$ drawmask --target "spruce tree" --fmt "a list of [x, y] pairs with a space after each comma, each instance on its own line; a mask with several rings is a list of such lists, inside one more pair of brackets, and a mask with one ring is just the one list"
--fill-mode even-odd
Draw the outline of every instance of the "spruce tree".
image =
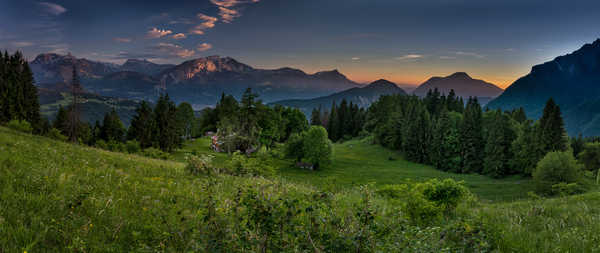
[[453, 112], [454, 118], [448, 110], [444, 108], [440, 113], [440, 115], [436, 123], [435, 130], [433, 133], [433, 150], [431, 159], [433, 164], [439, 169], [444, 171], [461, 172], [461, 168], [462, 162], [459, 136], [458, 125], [458, 121], [460, 121], [460, 114], [456, 115], [457, 113]]
[[54, 128], [60, 131], [62, 135], [67, 135], [69, 130], [69, 117], [68, 113], [66, 109], [60, 105], [54, 121], [53, 124], [53, 128]]
[[481, 108], [476, 98], [469, 98], [464, 113], [464, 117], [461, 129], [460, 136], [462, 147], [463, 173], [481, 173], [483, 166], [483, 150], [485, 143], [483, 138], [482, 119], [482, 113]]
[[157, 134], [155, 135], [158, 145], [160, 149], [166, 152], [171, 152], [182, 143], [178, 130], [176, 118], [176, 107], [174, 103], [169, 98], [168, 94], [164, 95], [160, 95], [158, 100], [154, 109], [154, 116], [156, 124], [156, 128]]
[[511, 174], [510, 164], [509, 163], [512, 159], [511, 145], [514, 139], [514, 134], [511, 128], [510, 118], [505, 114], [499, 110], [494, 113], [493, 122], [488, 130], [487, 138], [485, 146], [485, 154], [483, 170], [484, 174], [497, 178]]
[[125, 129], [116, 111], [114, 109], [107, 113], [106, 112], [101, 128], [100, 135], [101, 139], [107, 141], [111, 141], [122, 142], [125, 133]]
[[558, 106], [551, 97], [547, 102], [543, 112], [543, 114], [539, 121], [540, 122], [538, 130], [538, 142], [543, 152], [542, 156], [549, 152], [558, 151], [566, 151], [568, 147], [568, 140], [564, 126], [564, 124], [559, 106]]
[[333, 142], [337, 141], [339, 137], [338, 132], [339, 134], [339, 120], [338, 113], [336, 105], [334, 100], [331, 108], [331, 112], [330, 112], [327, 126], [327, 130], [329, 137]]
[[312, 112], [311, 113], [311, 118], [310, 122], [311, 126], [320, 126], [322, 125], [321, 118], [321, 107], [317, 108], [313, 108]]
[[156, 131], [156, 125], [155, 120], [152, 109], [146, 101], [142, 101], [141, 105], [136, 109], [136, 113], [132, 119], [128, 131], [127, 135], [127, 139], [132, 140], [137, 140], [140, 144], [140, 148], [146, 148], [151, 147], [154, 145], [156, 138], [155, 139]]

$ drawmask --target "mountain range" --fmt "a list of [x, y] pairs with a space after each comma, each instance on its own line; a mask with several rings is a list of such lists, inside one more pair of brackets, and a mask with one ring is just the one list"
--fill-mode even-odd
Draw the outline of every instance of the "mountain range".
[[508, 109], [523, 107], [529, 117], [537, 118], [541, 116], [546, 102], [549, 98], [553, 98], [560, 107], [564, 118], [567, 130], [570, 135], [582, 134], [586, 136], [600, 135], [600, 38], [593, 43], [585, 45], [572, 53], [557, 57], [553, 60], [539, 65], [533, 66], [530, 73], [520, 78], [507, 88], [505, 92], [497, 98], [489, 103], [488, 107], [493, 109], [497, 108]]
[[98, 95], [140, 100], [154, 101], [160, 92], [167, 92], [174, 101], [179, 102], [188, 101], [198, 108], [214, 105], [221, 93], [231, 94], [238, 98], [248, 86], [259, 94], [261, 99], [266, 102], [292, 98], [311, 98], [325, 95], [360, 86], [336, 70], [319, 72], [312, 74], [308, 74], [300, 70], [291, 68], [269, 69], [260, 69], [249, 66], [229, 57], [212, 56], [186, 61], [178, 65], [156, 64], [146, 60], [128, 60], [122, 65], [100, 62], [77, 58], [71, 55], [41, 54], [30, 63], [37, 84], [41, 86], [58, 83], [69, 83], [72, 77], [72, 65], [76, 66], [84, 89]]
[[438, 89], [442, 94], [448, 94], [453, 89], [456, 95], [465, 99], [469, 97], [477, 97], [480, 103], [484, 105], [488, 102], [502, 93], [504, 90], [491, 83], [476, 79], [471, 78], [466, 72], [457, 72], [445, 77], [433, 77], [429, 79], [414, 90], [413, 94], [423, 98], [427, 93], [430, 90]]
[[326, 96], [319, 97], [311, 99], [294, 99], [277, 101], [270, 104], [277, 104], [290, 107], [298, 108], [308, 116], [309, 116], [314, 108], [321, 108], [324, 110], [329, 110], [333, 103], [339, 103], [344, 99], [363, 108], [369, 107], [374, 102], [378, 100], [380, 96], [384, 95], [399, 94], [407, 94], [404, 90], [393, 83], [383, 79], [381, 79], [371, 83], [364, 87], [359, 87], [353, 88]]

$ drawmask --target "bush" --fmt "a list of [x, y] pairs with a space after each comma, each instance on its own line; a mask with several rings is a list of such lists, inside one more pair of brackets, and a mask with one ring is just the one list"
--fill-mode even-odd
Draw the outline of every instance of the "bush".
[[449, 215], [454, 212], [459, 203], [465, 200], [470, 194], [463, 182], [457, 182], [451, 179], [446, 179], [442, 181], [433, 179], [426, 182], [416, 184], [407, 194], [406, 202], [403, 208], [412, 222], [416, 224], [423, 225], [431, 224], [439, 220], [442, 215]]
[[30, 123], [24, 120], [12, 120], [7, 123], [7, 127], [14, 130], [26, 133], [32, 133], [33, 129]]
[[161, 150], [152, 147], [150, 148], [144, 149], [141, 153], [141, 155], [152, 158], [157, 159], [161, 159], [165, 160], [169, 159], [170, 155], [170, 154]]
[[52, 139], [58, 140], [61, 141], [67, 141], [68, 138], [65, 136], [61, 134], [60, 130], [59, 130], [55, 128], [51, 128], [46, 135], [48, 137]]
[[115, 152], [120, 152], [124, 153], [127, 151], [126, 147], [124, 143], [112, 140], [108, 142], [107, 145], [108, 150]]
[[586, 170], [589, 170], [594, 171], [600, 169], [600, 143], [586, 143], [583, 150], [578, 156], [579, 160], [584, 164]]
[[392, 199], [399, 199], [406, 196], [408, 189], [407, 185], [386, 185], [376, 190], [376, 194], [377, 194], [384, 197]]
[[199, 174], [210, 175], [214, 173], [217, 173], [212, 163], [213, 156], [207, 155], [203, 155], [199, 156], [190, 156], [186, 158], [186, 159], [188, 163], [186, 167], [186, 170], [192, 174], [197, 175]]
[[271, 176], [275, 174], [275, 170], [268, 162], [268, 158], [265, 154], [249, 158], [238, 151], [233, 154], [230, 160], [226, 162], [226, 168], [230, 174], [237, 175], [263, 176]]
[[95, 147], [101, 149], [108, 150], [108, 146], [106, 142], [107, 141], [101, 140], [97, 140], [95, 144]]
[[125, 143], [126, 148], [127, 152], [131, 154], [139, 153], [141, 150], [141, 148], [139, 142], [135, 140], [130, 140]]
[[543, 159], [538, 162], [536, 169], [533, 174], [533, 179], [537, 193], [544, 195], [553, 195], [558, 194], [557, 189], [564, 189], [564, 187], [557, 186], [553, 187], [555, 185], [562, 183], [568, 184], [575, 183], [580, 183], [582, 178], [581, 176], [582, 166], [577, 163], [571, 152], [549, 152]]

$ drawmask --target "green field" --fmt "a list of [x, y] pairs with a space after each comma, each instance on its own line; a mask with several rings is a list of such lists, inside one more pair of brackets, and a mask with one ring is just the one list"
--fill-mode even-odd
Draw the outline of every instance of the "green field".
[[[529, 178], [517, 176], [501, 179], [495, 179], [477, 174], [459, 174], [449, 173], [437, 170], [430, 166], [405, 161], [399, 153], [359, 140], [354, 140], [334, 145], [333, 162], [319, 171], [311, 171], [292, 167], [293, 162], [288, 160], [275, 160], [274, 165], [282, 176], [290, 181], [323, 187], [328, 187], [328, 189], [344, 188], [373, 183], [378, 186], [389, 184], [399, 184], [423, 181], [433, 178], [451, 178], [458, 181], [463, 180], [470, 190], [483, 200], [490, 201], [512, 201], [527, 197], [527, 193], [534, 190]], [[212, 152], [209, 147], [211, 141], [207, 138], [202, 138], [186, 143], [182, 149], [176, 152], [175, 159], [184, 162], [185, 154], [197, 153], [214, 155], [217, 163], [227, 160], [227, 154]]]
[[[399, 203], [377, 196], [365, 197], [363, 188], [350, 185], [378, 181], [377, 184], [399, 183], [411, 178], [416, 181], [432, 177], [464, 179], [469, 187], [484, 199], [495, 200], [492, 196], [507, 191], [500, 200], [518, 199], [528, 188], [504, 189], [529, 184], [525, 179], [495, 180], [478, 176], [459, 176], [435, 171], [430, 167], [404, 162], [396, 153], [356, 141], [335, 145], [335, 163], [322, 171], [313, 172], [282, 168], [282, 176], [270, 179], [221, 175], [211, 177], [190, 175], [182, 162], [157, 160], [54, 141], [47, 138], [20, 133], [0, 127], [0, 252], [210, 252], [212, 246], [227, 242], [229, 251], [255, 252], [262, 246], [257, 228], [249, 225], [251, 217], [261, 220], [274, 213], [235, 206], [242, 190], [264, 202], [252, 202], [258, 199], [245, 199], [261, 208], [279, 208], [298, 200], [302, 207], [292, 221], [288, 234], [275, 239], [288, 243], [279, 251], [292, 252], [337, 251], [325, 245], [355, 247], [354, 242], [367, 235], [375, 252], [455, 252], [487, 250], [503, 252], [599, 252], [600, 238], [600, 193], [594, 192], [575, 196], [550, 199], [526, 199], [510, 202], [470, 201], [459, 206], [457, 212], [432, 227], [413, 226], [406, 220]], [[187, 152], [210, 153], [206, 139], [199, 139], [173, 156], [182, 160]], [[367, 231], [360, 226], [363, 208], [369, 208], [374, 213], [374, 222]], [[333, 177], [343, 189], [323, 200], [320, 188], [329, 186]], [[228, 157], [219, 153], [215, 161], [222, 161]], [[321, 224], [315, 231], [310, 227], [313, 222]], [[313, 231], [313, 239], [307, 238], [307, 231]], [[317, 209], [318, 213], [310, 213], [308, 207]], [[281, 160], [276, 162], [282, 164], [290, 161]], [[398, 160], [387, 160], [391, 156]]]

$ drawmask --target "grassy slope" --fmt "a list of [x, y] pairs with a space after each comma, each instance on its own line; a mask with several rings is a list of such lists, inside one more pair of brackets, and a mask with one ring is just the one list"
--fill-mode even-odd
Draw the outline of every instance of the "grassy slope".
[[[519, 177], [514, 177], [502, 179], [495, 179], [485, 176], [474, 174], [469, 175], [449, 173], [437, 170], [430, 166], [405, 161], [398, 153], [381, 147], [377, 145], [372, 145], [358, 140], [354, 140], [339, 144], [334, 144], [334, 155], [332, 164], [319, 171], [310, 171], [290, 167], [291, 161], [281, 160], [274, 163], [283, 177], [291, 181], [323, 187], [349, 187], [371, 183], [378, 185], [406, 183], [412, 181], [423, 181], [433, 178], [451, 178], [458, 181], [464, 180], [469, 189], [485, 201], [511, 201], [527, 197], [527, 192], [533, 190], [530, 180]], [[209, 149], [209, 141], [206, 137], [186, 144], [175, 156], [176, 160], [183, 161], [185, 154], [194, 152], [214, 155], [217, 162], [223, 161], [228, 158], [226, 154], [216, 154]]]
[[[84, 251], [94, 249], [107, 252], [132, 251], [188, 251], [193, 238], [188, 234], [196, 228], [201, 218], [199, 203], [206, 198], [203, 181], [184, 172], [184, 163], [149, 159], [137, 156], [113, 153], [86, 147], [74, 146], [39, 137], [19, 133], [0, 127], [0, 252], [13, 252]], [[482, 224], [501, 252], [591, 252], [599, 250], [600, 234], [600, 193], [594, 192], [573, 197], [541, 200], [518, 201], [511, 203], [477, 204], [460, 212], [467, 219]], [[225, 206], [229, 204], [235, 191], [232, 185], [248, 184], [253, 185], [269, 182], [265, 179], [229, 177], [219, 177], [214, 196], [219, 203]], [[283, 187], [311, 193], [312, 189], [285, 182]], [[380, 203], [381, 210], [392, 210], [391, 206]], [[346, 199], [353, 192], [343, 192], [338, 195]], [[337, 156], [345, 154], [337, 149]]]

